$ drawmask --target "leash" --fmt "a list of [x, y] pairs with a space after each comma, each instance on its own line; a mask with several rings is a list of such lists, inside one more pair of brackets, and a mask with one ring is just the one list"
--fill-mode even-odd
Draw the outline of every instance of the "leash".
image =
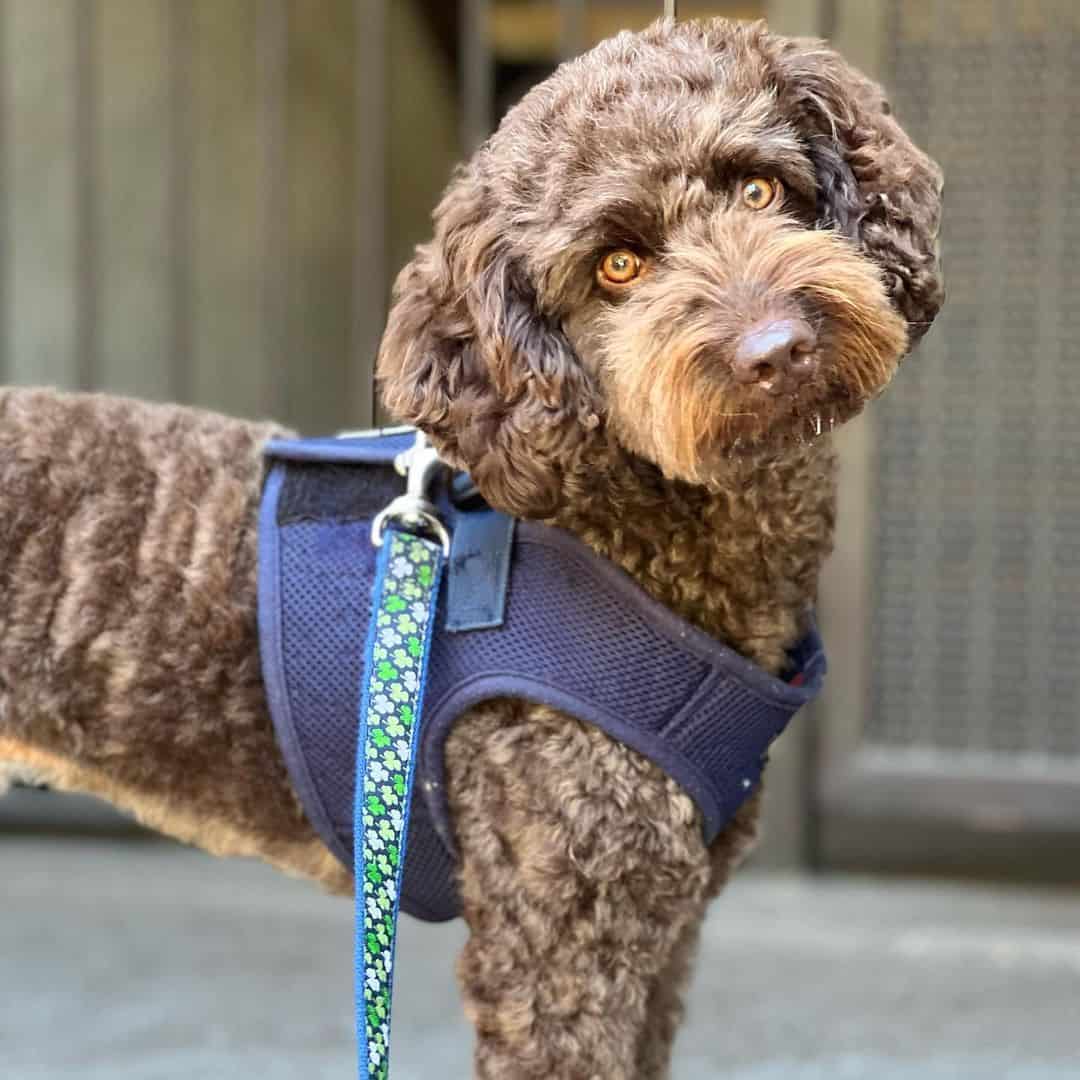
[[426, 674], [443, 566], [449, 553], [449, 535], [427, 493], [437, 474], [446, 468], [420, 432], [413, 447], [400, 456], [394, 465], [407, 475], [407, 493], [393, 500], [372, 522], [372, 544], [379, 549], [366, 648], [358, 731], [354, 811], [355, 971], [356, 1024], [359, 1080], [386, 1080], [389, 1074], [390, 1028], [396, 938], [415, 764], [418, 750]]

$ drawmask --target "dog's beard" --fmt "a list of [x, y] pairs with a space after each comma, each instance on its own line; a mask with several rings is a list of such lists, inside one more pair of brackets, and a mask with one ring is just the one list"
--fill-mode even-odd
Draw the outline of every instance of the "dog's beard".
[[[605, 328], [603, 368], [611, 397], [611, 424], [627, 447], [657, 463], [667, 475], [704, 483], [732, 456], [772, 451], [818, 438], [854, 416], [887, 386], [907, 345], [906, 325], [888, 301], [877, 268], [845, 241], [831, 233], [774, 227], [773, 234], [739, 263], [730, 252], [702, 252], [700, 246], [673, 254], [671, 265], [644, 282], [627, 302], [609, 312]], [[731, 360], [741, 334], [762, 317], [803, 317], [816, 329], [818, 366], [814, 376], [787, 392], [769, 393], [760, 386], [739, 384], [731, 374]]]

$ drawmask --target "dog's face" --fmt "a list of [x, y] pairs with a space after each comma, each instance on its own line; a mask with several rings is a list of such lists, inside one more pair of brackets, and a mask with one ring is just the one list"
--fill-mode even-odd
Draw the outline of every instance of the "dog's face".
[[707, 25], [658, 23], [641, 35], [623, 34], [560, 70], [528, 95], [453, 182], [435, 216], [435, 235], [401, 274], [378, 366], [387, 404], [397, 415], [426, 429], [451, 462], [469, 470], [492, 502], [520, 516], [544, 516], [559, 507], [566, 477], [589, 449], [614, 442], [681, 480], [706, 484], [720, 477], [732, 455], [772, 454], [790, 442], [815, 438], [852, 416], [884, 388], [904, 354], [923, 335], [943, 301], [936, 250], [941, 174], [892, 121], [879, 89], [819, 43], [776, 38], [763, 28], [717, 20]]

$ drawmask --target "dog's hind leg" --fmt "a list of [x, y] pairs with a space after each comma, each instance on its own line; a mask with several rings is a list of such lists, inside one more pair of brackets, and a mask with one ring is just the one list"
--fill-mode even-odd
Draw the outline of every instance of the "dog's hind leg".
[[477, 1028], [476, 1076], [488, 1080], [543, 1078], [550, 1080], [639, 1080], [639, 1054], [652, 1024], [653, 991], [700, 920], [707, 900], [710, 866], [693, 802], [657, 768], [596, 730], [543, 707], [505, 701], [480, 708], [458, 721], [447, 747], [448, 779], [461, 865], [462, 894], [471, 936], [458, 965], [467, 1013]]

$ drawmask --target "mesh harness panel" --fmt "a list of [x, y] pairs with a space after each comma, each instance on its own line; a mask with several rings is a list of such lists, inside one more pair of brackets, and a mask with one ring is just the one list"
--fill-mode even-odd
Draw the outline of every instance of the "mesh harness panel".
[[[711, 841], [758, 785], [769, 746], [798, 709], [818, 694], [825, 671], [824, 655], [816, 629], [794, 650], [787, 682], [773, 677], [652, 600], [629, 576], [561, 529], [518, 521], [510, 554], [508, 591], [501, 626], [453, 633], [446, 630], [445, 581], [431, 652], [402, 897], [404, 911], [436, 922], [460, 915], [453, 842], [443, 780], [445, 739], [456, 717], [479, 701], [512, 696], [555, 707], [595, 726], [657, 763], [691, 795], [701, 810], [706, 841]], [[352, 817], [358, 705], [375, 564], [370, 521], [403, 487], [390, 463], [413, 439], [408, 435], [271, 443], [259, 527], [259, 628], [264, 680], [277, 737], [305, 812], [328, 847], [347, 867], [352, 865]], [[459, 512], [446, 500], [441, 508], [452, 531]]]

